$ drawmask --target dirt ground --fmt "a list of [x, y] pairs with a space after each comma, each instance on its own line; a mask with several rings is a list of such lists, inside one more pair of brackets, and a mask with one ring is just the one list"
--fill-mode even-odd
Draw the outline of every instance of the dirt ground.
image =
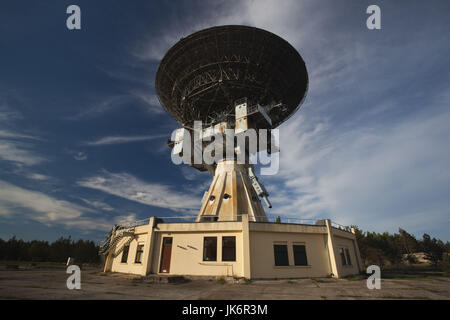
[[180, 283], [156, 283], [151, 279], [144, 279], [134, 276], [119, 274], [103, 274], [97, 269], [84, 269], [81, 273], [81, 290], [69, 290], [66, 286], [66, 281], [69, 276], [64, 268], [38, 268], [25, 270], [0, 270], [0, 299], [174, 299], [213, 300], [248, 299], [252, 300], [273, 299], [421, 299], [450, 299], [450, 277], [432, 277], [392, 279], [382, 279], [381, 290], [368, 290], [365, 279], [332, 279], [328, 278], [285, 280], [256, 280], [249, 283], [244, 282], [238, 283], [219, 281], [215, 279], [196, 279], [184, 281]]

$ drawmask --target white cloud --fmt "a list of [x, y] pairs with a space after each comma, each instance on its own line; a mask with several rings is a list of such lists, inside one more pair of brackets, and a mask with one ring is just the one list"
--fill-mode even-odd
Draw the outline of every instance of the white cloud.
[[131, 94], [143, 101], [147, 106], [147, 111], [151, 113], [158, 114], [162, 114], [164, 113], [164, 109], [162, 107], [156, 94], [142, 92], [137, 90], [134, 90]]
[[119, 94], [119, 95], [110, 96], [106, 97], [102, 97], [97, 100], [100, 100], [93, 103], [89, 106], [88, 106], [81, 112], [75, 115], [69, 117], [66, 119], [73, 120], [87, 119], [100, 116], [106, 112], [121, 107], [130, 101], [130, 95]]
[[[342, 223], [361, 225], [370, 230], [395, 231], [400, 226], [408, 225], [413, 231], [425, 232], [427, 228], [433, 229], [444, 223], [448, 223], [448, 212], [442, 208], [450, 208], [450, 200], [444, 191], [450, 188], [450, 151], [448, 147], [450, 112], [445, 112], [432, 115], [409, 118], [387, 128], [380, 123], [378, 127], [366, 128], [356, 128], [338, 133], [333, 131], [333, 127], [325, 123], [308, 124], [301, 114], [281, 128], [280, 137], [281, 141], [280, 172], [278, 176], [264, 178], [265, 180], [282, 184], [283, 188], [278, 188], [272, 193], [274, 205], [272, 213], [303, 217], [330, 217]], [[419, 218], [422, 213], [427, 219]]]
[[[82, 232], [93, 231], [105, 231], [110, 229], [113, 224], [128, 217], [128, 219], [135, 218], [135, 216], [121, 216], [113, 218], [113, 223], [110, 218], [107, 219], [97, 216], [93, 218], [85, 214], [95, 213], [95, 210], [78, 205], [68, 201], [57, 199], [40, 192], [22, 188], [0, 180], [0, 215], [6, 219], [14, 217], [15, 221], [19, 218], [22, 222], [26, 223], [27, 219], [37, 221], [49, 227], [56, 225], [61, 225], [71, 229], [78, 229]], [[107, 207], [103, 206], [104, 211]]]
[[125, 225], [134, 223], [134, 222], [138, 220], [137, 217], [138, 216], [134, 213], [128, 213], [130, 214], [117, 216], [114, 219], [115, 224]]
[[49, 226], [56, 224], [63, 225], [67, 227], [73, 227], [94, 230], [108, 230], [111, 226], [111, 222], [104, 219], [93, 219], [85, 216], [85, 213], [90, 213], [95, 211], [93, 210], [64, 200], [60, 200], [40, 192], [22, 188], [9, 183], [5, 181], [0, 180], [0, 215], [7, 218], [20, 216], [24, 216], [29, 219], [34, 220]]
[[20, 164], [29, 166], [37, 164], [47, 160], [45, 158], [36, 154], [32, 149], [31, 145], [23, 142], [13, 141], [0, 140], [0, 160], [11, 161]]
[[107, 145], [120, 144], [152, 140], [167, 137], [167, 135], [139, 135], [135, 136], [113, 136], [103, 137], [99, 139], [92, 141], [86, 142], [83, 144], [90, 146], [98, 146]]
[[83, 152], [79, 151], [81, 152], [76, 152], [73, 156], [75, 160], [80, 161], [87, 160], [87, 156], [85, 152]]
[[[194, 32], [210, 27], [221, 25], [249, 25], [265, 29], [282, 37], [295, 46], [304, 42], [304, 38], [312, 36], [320, 24], [326, 17], [325, 11], [321, 5], [313, 2], [302, 2], [294, 0], [277, 1], [265, 0], [249, 1], [223, 1], [202, 3], [202, 10], [191, 10], [184, 13], [183, 19], [173, 20], [163, 25], [157, 35], [145, 40], [139, 39], [134, 52], [135, 56], [143, 60], [152, 60], [157, 61], [161, 59], [170, 47], [182, 38]], [[321, 9], [321, 19], [311, 19], [311, 12]]]
[[127, 173], [111, 173], [104, 170], [101, 175], [95, 176], [78, 181], [78, 185], [89, 188], [100, 190], [107, 193], [133, 201], [148, 205], [169, 209], [180, 212], [185, 212], [190, 209], [198, 209], [200, 205], [200, 200], [192, 194], [182, 193], [166, 185], [154, 183], [147, 183]]
[[49, 180], [50, 178], [49, 176], [37, 173], [34, 173], [30, 172], [32, 173], [27, 173], [26, 176], [27, 178], [35, 180], [41, 180], [41, 181], [45, 180]]
[[114, 211], [114, 208], [104, 202], [96, 200], [90, 200], [82, 198], [81, 200], [90, 206], [94, 207], [94, 208], [106, 211]]
[[87, 106], [84, 110], [74, 115], [66, 118], [70, 120], [78, 120], [89, 119], [101, 116], [108, 112], [133, 104], [137, 99], [146, 106], [146, 110], [151, 114], [160, 114], [164, 113], [163, 108], [162, 108], [156, 95], [151, 93], [136, 89], [132, 89], [127, 93], [111, 95], [112, 96], [99, 96], [92, 104]]
[[[38, 164], [47, 160], [46, 158], [35, 152], [35, 145], [28, 140], [41, 140], [40, 138], [26, 134], [21, 133], [11, 129], [0, 129], [0, 160], [9, 161], [19, 165], [23, 165], [30, 166]], [[4, 106], [0, 106], [0, 125], [3, 127], [11, 127], [14, 120], [20, 119], [21, 117], [17, 112], [13, 112]]]
[[4, 122], [5, 123], [13, 121], [19, 119], [23, 118], [22, 117], [20, 113], [14, 110], [12, 110], [4, 100], [4, 98], [0, 96], [0, 122]]
[[27, 139], [38, 140], [42, 140], [39, 138], [34, 136], [22, 134], [15, 132], [7, 130], [0, 130], [0, 138], [19, 139]]

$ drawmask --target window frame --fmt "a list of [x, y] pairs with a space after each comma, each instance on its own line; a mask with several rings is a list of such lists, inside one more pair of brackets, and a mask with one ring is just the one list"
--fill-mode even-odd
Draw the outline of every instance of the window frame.
[[337, 248], [339, 249], [339, 254], [341, 258], [341, 262], [343, 266], [347, 266], [347, 260], [345, 254], [345, 249], [342, 247]]
[[[231, 262], [235, 262], [236, 260], [236, 236], [222, 236], [222, 261]], [[224, 257], [225, 248], [232, 248], [232, 258], [229, 259]], [[225, 246], [225, 240], [232, 240], [233, 245], [231, 246]]]
[[[217, 240], [217, 236], [211, 236], [209, 237], [204, 237], [203, 240], [203, 261], [206, 262], [216, 262], [217, 260], [217, 244], [218, 246]], [[215, 243], [215, 248], [213, 249], [214, 255], [215, 256], [214, 259], [207, 259], [206, 254], [207, 254], [206, 241], [208, 240], [213, 240]], [[212, 246], [211, 248], [213, 248]]]
[[[142, 264], [142, 258], [144, 250], [144, 244], [138, 244], [136, 248], [135, 262], [134, 263], [138, 264]], [[139, 257], [139, 261], [138, 259]]]
[[344, 248], [345, 253], [346, 257], [347, 264], [345, 265], [352, 266], [352, 263], [350, 255], [350, 250], [348, 248]]
[[[129, 253], [130, 245], [128, 244], [129, 245], [125, 245], [123, 251], [122, 249], [121, 263], [127, 264], [128, 262]], [[124, 260], [125, 257], [125, 262]]]
[[[294, 265], [297, 266], [308, 266], [308, 262], [306, 246], [304, 243], [293, 243], [292, 246], [294, 261]], [[296, 252], [295, 247], [303, 247], [304, 259], [304, 264], [297, 264], [298, 260], [299, 257], [296, 258]], [[302, 256], [301, 258], [303, 258]]]
[[[288, 247], [287, 243], [274, 243], [273, 245], [274, 259], [274, 263], [276, 267], [281, 267], [290, 266], [289, 257]], [[279, 248], [284, 247], [285, 249], [286, 250], [278, 251], [279, 254], [282, 253], [286, 255], [287, 256], [283, 257], [278, 256], [278, 259], [277, 258], [277, 247]], [[287, 264], [277, 264], [277, 260], [278, 260], [278, 262], [278, 263], [282, 262], [286, 262]], [[280, 261], [281, 258], [284, 261]]]

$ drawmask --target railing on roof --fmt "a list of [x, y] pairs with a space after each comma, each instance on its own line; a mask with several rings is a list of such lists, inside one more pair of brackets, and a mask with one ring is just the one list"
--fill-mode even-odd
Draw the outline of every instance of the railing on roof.
[[149, 223], [149, 218], [146, 219], [145, 219], [129, 222], [130, 221], [125, 221], [117, 223], [118, 224], [120, 229], [126, 229], [136, 227], [141, 225], [145, 225]]
[[301, 224], [312, 225], [325, 225], [324, 219], [317, 219], [298, 218], [286, 216], [272, 215], [267, 215], [268, 222], [281, 223]]
[[[325, 225], [325, 219], [314, 219], [298, 218], [286, 216], [272, 215], [261, 216], [267, 220], [262, 222], [281, 223], [297, 224], [312, 225]], [[179, 216], [157, 217], [155, 218], [166, 220], [170, 220], [171, 223], [178, 222], [195, 222], [197, 215], [190, 215], [186, 216]], [[127, 222], [119, 223], [120, 229], [130, 228], [137, 227], [135, 226], [145, 225], [149, 223], [149, 219], [145, 219], [132, 222]], [[337, 229], [349, 232], [351, 232], [351, 227], [342, 225], [336, 222], [331, 221], [331, 226]], [[235, 222], [234, 216], [230, 215], [230, 220], [223, 220], [224, 216], [220, 215], [221, 222]], [[204, 222], [212, 222], [214, 218], [219, 218], [219, 216], [211, 215], [207, 215], [208, 221], [201, 221]], [[240, 221], [243, 215], [237, 215], [238, 221]]]
[[351, 232], [351, 227], [342, 225], [338, 223], [331, 221], [331, 226], [337, 229], [348, 232]]

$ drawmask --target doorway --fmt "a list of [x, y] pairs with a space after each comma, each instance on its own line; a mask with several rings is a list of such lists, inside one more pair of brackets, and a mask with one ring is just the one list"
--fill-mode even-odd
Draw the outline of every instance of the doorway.
[[169, 273], [170, 271], [171, 252], [172, 250], [172, 237], [164, 237], [163, 240], [161, 258], [160, 269], [160, 273]]

